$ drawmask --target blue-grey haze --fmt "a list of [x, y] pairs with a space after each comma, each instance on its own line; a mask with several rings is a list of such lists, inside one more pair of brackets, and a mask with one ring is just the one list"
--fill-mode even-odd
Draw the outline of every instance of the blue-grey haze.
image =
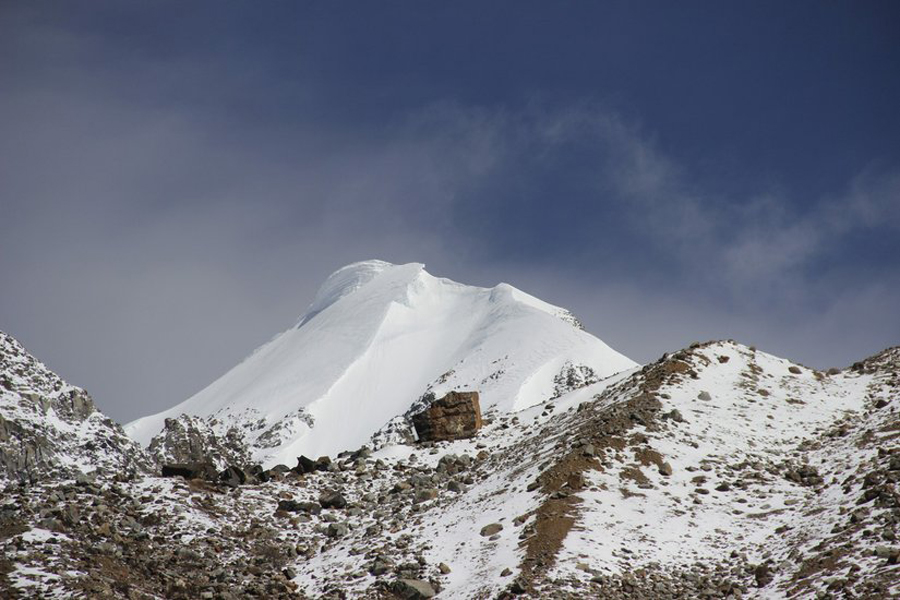
[[0, 4], [0, 326], [64, 376], [91, 391], [104, 411], [122, 421], [168, 407], [201, 388], [298, 317], [329, 271], [363, 258], [425, 262], [431, 273], [485, 286], [503, 280], [576, 312], [589, 330], [639, 362], [697, 340], [730, 337], [819, 368], [846, 364], [900, 341], [900, 5], [895, 2], [212, 2], [24, 2]]

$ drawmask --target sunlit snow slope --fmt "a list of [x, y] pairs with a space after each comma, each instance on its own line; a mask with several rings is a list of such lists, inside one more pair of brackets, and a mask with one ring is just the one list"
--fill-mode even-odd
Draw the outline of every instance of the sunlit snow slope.
[[482, 411], [514, 412], [542, 402], [579, 384], [634, 367], [635, 363], [581, 329], [570, 314], [503, 283], [489, 289], [469, 286], [429, 275], [421, 264], [394, 265], [380, 261], [367, 261], [343, 267], [328, 278], [297, 325], [274, 338], [204, 390], [171, 409], [130, 423], [125, 431], [145, 445], [162, 429], [165, 419], [187, 414], [208, 418], [215, 428], [240, 427], [259, 461], [269, 465], [281, 462], [292, 465], [297, 455], [317, 456], [359, 447], [390, 420], [403, 414], [428, 391], [439, 396], [450, 390], [475, 390], [481, 393]]

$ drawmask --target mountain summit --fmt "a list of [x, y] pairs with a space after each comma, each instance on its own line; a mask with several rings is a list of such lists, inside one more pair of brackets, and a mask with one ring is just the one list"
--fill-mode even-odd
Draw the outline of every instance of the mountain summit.
[[250, 450], [253, 459], [264, 464], [291, 463], [301, 454], [316, 456], [360, 447], [373, 439], [389, 440], [395, 435], [410, 435], [410, 410], [426, 405], [428, 399], [455, 390], [478, 390], [483, 412], [504, 413], [525, 409], [577, 387], [635, 367], [635, 363], [583, 330], [572, 314], [503, 283], [491, 288], [474, 287], [432, 276], [418, 263], [399, 265], [373, 260], [344, 266], [328, 278], [296, 325], [280, 334], [199, 393], [168, 410], [130, 423], [125, 431], [146, 446], [172, 420], [187, 414], [193, 426], [204, 428], [213, 436], [239, 436]]

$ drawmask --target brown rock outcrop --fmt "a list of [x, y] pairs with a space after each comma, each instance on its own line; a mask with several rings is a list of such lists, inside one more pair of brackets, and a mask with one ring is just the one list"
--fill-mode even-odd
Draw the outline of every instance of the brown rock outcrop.
[[434, 402], [425, 410], [412, 417], [413, 424], [420, 441], [440, 441], [453, 440], [471, 437], [481, 428], [482, 422], [478, 392], [450, 392], [440, 399]]

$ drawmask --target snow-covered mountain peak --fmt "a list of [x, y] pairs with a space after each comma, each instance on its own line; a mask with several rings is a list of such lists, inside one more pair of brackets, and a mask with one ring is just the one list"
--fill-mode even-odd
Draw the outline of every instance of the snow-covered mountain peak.
[[126, 430], [145, 445], [162, 430], [165, 419], [185, 414], [201, 417], [224, 429], [240, 423], [258, 461], [291, 463], [298, 454], [329, 454], [366, 444], [371, 436], [389, 424], [394, 432], [399, 420], [407, 425], [410, 410], [421, 405], [420, 399], [454, 390], [480, 391], [483, 411], [511, 412], [527, 408], [564, 392], [572, 382], [586, 383], [632, 367], [636, 364], [584, 331], [572, 314], [503, 283], [489, 289], [465, 285], [429, 274], [420, 263], [397, 265], [375, 260], [346, 265], [328, 278], [297, 325], [275, 337], [206, 389], [170, 410], [130, 423]]
[[395, 276], [400, 274], [414, 276], [424, 269], [424, 265], [416, 263], [398, 266], [388, 262], [375, 259], [349, 264], [337, 270], [328, 277], [316, 293], [312, 302], [305, 312], [297, 322], [298, 328], [318, 314], [343, 298], [355, 292], [386, 271], [392, 271]]

